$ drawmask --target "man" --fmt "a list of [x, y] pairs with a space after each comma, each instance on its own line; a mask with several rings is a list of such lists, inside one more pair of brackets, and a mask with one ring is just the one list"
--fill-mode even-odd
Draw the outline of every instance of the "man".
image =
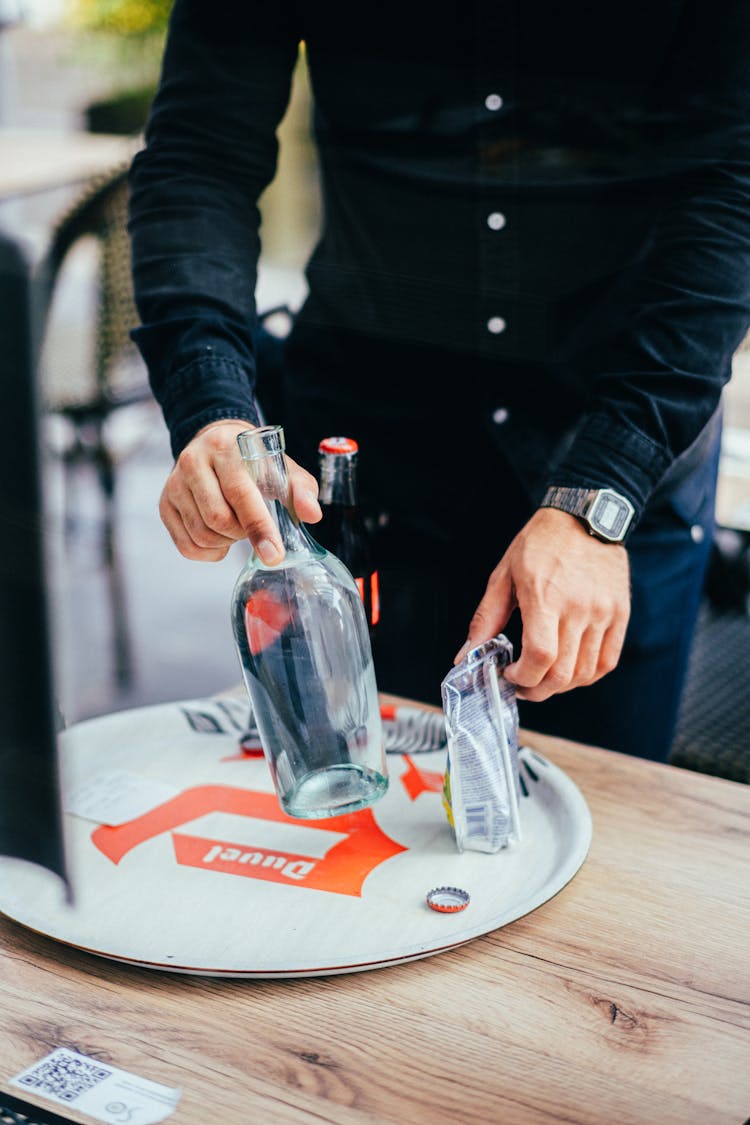
[[284, 113], [299, 40], [305, 41], [313, 91], [325, 213], [321, 238], [308, 267], [309, 294], [284, 351], [283, 413], [292, 463], [293, 497], [301, 519], [316, 522], [315, 449], [319, 437], [342, 431], [360, 440], [362, 495], [377, 526], [383, 609], [375, 657], [380, 688], [432, 699], [455, 652], [505, 629], [520, 647], [507, 675], [534, 708], [523, 717], [531, 726], [657, 759], [668, 755], [711, 537], [721, 389], [750, 320], [750, 13], [742, 0], [635, 1], [619, 10], [576, 3], [471, 0], [458, 11], [422, 2], [378, 5], [364, 25], [352, 5], [277, 5], [177, 0], [145, 149], [133, 162], [131, 218], [135, 286], [143, 326], [135, 332], [170, 430], [176, 463], [162, 494], [161, 515], [179, 550], [190, 559], [218, 559], [244, 535], [269, 564], [281, 557], [273, 525], [237, 459], [235, 435], [259, 420], [254, 395], [255, 272], [259, 249], [257, 199], [275, 171], [275, 128]]

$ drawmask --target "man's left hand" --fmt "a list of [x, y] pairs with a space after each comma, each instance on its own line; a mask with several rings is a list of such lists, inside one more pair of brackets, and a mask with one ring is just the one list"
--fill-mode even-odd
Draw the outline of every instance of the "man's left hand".
[[457, 663], [471, 648], [501, 632], [517, 606], [522, 618], [522, 651], [519, 659], [504, 670], [505, 678], [516, 685], [519, 699], [542, 701], [551, 695], [594, 683], [618, 665], [630, 612], [629, 565], [627, 552], [622, 545], [605, 543], [590, 535], [575, 517], [552, 508], [539, 509], [516, 537], [490, 577], [487, 589], [472, 619], [467, 641], [455, 658]]

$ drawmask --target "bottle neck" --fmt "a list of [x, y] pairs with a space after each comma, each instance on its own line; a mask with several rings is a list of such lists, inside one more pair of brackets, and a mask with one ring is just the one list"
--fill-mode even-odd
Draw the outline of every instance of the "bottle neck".
[[[285, 552], [290, 553], [311, 550], [312, 542], [304, 526], [300, 521], [294, 509], [283, 448], [283, 435], [278, 427], [267, 427], [248, 434], [245, 442], [239, 441], [245, 464], [265, 503], [268, 511], [278, 530]], [[278, 430], [281, 440], [274, 440], [276, 435], [267, 431]], [[247, 435], [240, 435], [241, 440]]]
[[320, 478], [319, 501], [322, 506], [336, 504], [348, 507], [354, 507], [357, 503], [356, 476], [357, 467], [355, 455], [337, 454], [325, 454], [320, 455]]

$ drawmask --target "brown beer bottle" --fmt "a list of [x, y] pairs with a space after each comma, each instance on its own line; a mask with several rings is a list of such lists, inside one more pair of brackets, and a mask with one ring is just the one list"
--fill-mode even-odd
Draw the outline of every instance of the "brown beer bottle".
[[314, 529], [315, 538], [327, 549], [342, 561], [354, 578], [363, 601], [372, 639], [380, 614], [378, 574], [374, 564], [371, 543], [358, 503], [356, 473], [359, 448], [355, 440], [348, 437], [326, 437], [319, 444], [320, 485], [319, 500], [323, 513], [323, 519]]

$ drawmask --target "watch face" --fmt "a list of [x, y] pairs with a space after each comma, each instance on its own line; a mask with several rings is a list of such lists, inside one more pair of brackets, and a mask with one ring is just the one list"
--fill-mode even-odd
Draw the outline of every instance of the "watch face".
[[629, 502], [610, 490], [602, 490], [597, 497], [588, 516], [589, 521], [594, 531], [608, 539], [618, 541], [623, 537], [632, 517], [633, 509]]

